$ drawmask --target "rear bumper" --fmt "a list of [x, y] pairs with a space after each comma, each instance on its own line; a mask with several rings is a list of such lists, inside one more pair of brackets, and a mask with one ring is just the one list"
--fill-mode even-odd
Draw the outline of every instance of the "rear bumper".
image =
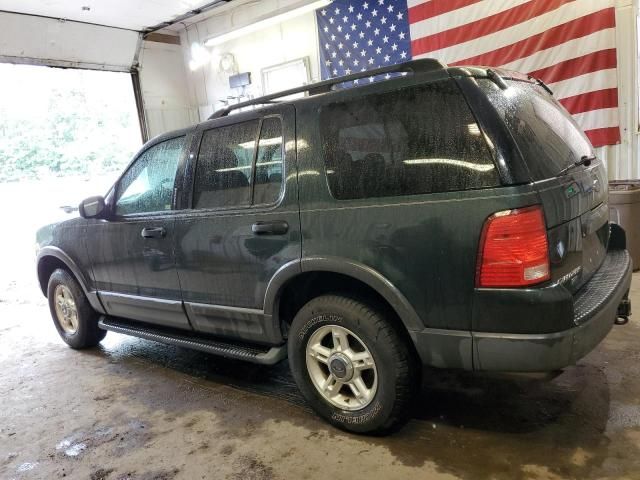
[[573, 296], [573, 327], [559, 332], [536, 334], [515, 334], [486, 332], [471, 332], [474, 370], [501, 371], [538, 372], [556, 370], [574, 363], [595, 348], [610, 331], [617, 316], [618, 305], [628, 294], [631, 281], [632, 265], [629, 253], [625, 250], [610, 250], [602, 265], [587, 284]]

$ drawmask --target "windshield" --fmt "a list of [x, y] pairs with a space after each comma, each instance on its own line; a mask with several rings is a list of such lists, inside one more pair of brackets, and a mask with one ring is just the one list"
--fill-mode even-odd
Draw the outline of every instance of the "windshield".
[[556, 176], [567, 166], [578, 161], [584, 156], [592, 156], [594, 152], [590, 143], [568, 112], [550, 95], [540, 86], [526, 82], [516, 81], [507, 81], [509, 88], [505, 90], [500, 89], [495, 83], [489, 80], [480, 80], [479, 83], [509, 128], [522, 153], [533, 180], [541, 180]]

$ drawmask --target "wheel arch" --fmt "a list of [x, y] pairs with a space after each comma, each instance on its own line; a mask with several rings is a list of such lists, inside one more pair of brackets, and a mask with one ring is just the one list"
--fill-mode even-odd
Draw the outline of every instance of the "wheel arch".
[[268, 284], [265, 297], [264, 312], [282, 321], [287, 319], [286, 313], [282, 307], [282, 299], [290, 293], [293, 285], [300, 283], [301, 290], [305, 290], [310, 282], [316, 285], [324, 283], [332, 283], [321, 288], [318, 294], [340, 291], [340, 286], [363, 293], [369, 292], [382, 301], [399, 320], [408, 332], [424, 329], [424, 325], [404, 295], [399, 291], [395, 285], [374, 269], [358, 262], [342, 258], [332, 257], [310, 257], [299, 261], [290, 262], [279, 269]]
[[97, 312], [104, 313], [104, 311], [96, 292], [89, 289], [87, 279], [75, 262], [71, 257], [58, 247], [46, 246], [38, 253], [37, 262], [37, 272], [40, 289], [46, 298], [49, 278], [56, 269], [61, 268], [67, 270], [77, 280], [91, 305]]

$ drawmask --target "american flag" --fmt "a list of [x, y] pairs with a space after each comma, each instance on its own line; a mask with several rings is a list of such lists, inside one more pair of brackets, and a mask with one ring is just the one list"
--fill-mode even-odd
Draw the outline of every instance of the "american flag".
[[317, 11], [322, 79], [327, 79], [420, 58], [436, 58], [450, 65], [479, 65], [501, 67], [522, 72], [541, 79], [550, 87], [556, 97], [574, 117], [596, 147], [620, 142], [615, 35], [615, 9], [613, 0], [334, 0], [331, 4]]

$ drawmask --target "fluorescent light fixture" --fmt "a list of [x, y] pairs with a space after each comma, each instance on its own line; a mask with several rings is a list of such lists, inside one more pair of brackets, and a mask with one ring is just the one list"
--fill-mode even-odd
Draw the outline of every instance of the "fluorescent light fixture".
[[404, 160], [403, 163], [407, 165], [424, 165], [433, 164], [448, 165], [465, 168], [482, 172], [486, 172], [494, 169], [495, 168], [493, 164], [478, 164], [459, 160], [451, 159], [444, 159], [435, 158], [431, 159], [420, 159]]
[[330, 4], [332, 0], [319, 0], [311, 3], [301, 2], [297, 3], [301, 6], [290, 8], [277, 10], [271, 14], [264, 16], [249, 24], [239, 28], [205, 40], [205, 45], [209, 47], [221, 44], [240, 37], [266, 28], [283, 22], [290, 19], [297, 17], [305, 13], [321, 8]]

